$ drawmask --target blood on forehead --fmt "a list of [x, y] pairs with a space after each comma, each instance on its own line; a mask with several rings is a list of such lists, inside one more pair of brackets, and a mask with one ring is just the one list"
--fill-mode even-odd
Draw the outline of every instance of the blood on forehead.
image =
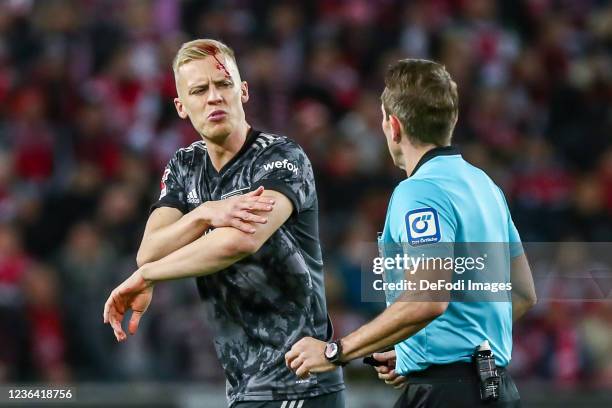
[[216, 67], [221, 71], [222, 71], [227, 79], [231, 79], [231, 76], [225, 64], [222, 63], [219, 59], [217, 55], [219, 53], [219, 49], [215, 46], [211, 44], [207, 45], [205, 45], [200, 47], [201, 50], [207, 54], [212, 56], [215, 60], [217, 64]]

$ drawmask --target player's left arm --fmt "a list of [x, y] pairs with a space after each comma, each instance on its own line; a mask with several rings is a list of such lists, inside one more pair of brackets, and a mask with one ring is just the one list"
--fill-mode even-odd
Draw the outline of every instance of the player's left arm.
[[293, 212], [298, 213], [310, 207], [316, 196], [314, 189], [314, 178], [309, 160], [301, 148], [288, 140], [280, 140], [262, 151], [252, 164], [252, 189], [261, 186], [265, 187], [268, 196], [274, 199], [276, 203], [272, 211], [266, 214], [268, 223], [255, 225], [256, 232], [250, 235], [234, 228], [218, 228], [160, 260], [143, 266], [141, 273], [145, 280], [157, 281], [205, 275], [217, 272], [256, 252], [280, 226], [284, 224]]
[[118, 342], [128, 339], [122, 326], [126, 312], [133, 311], [128, 324], [129, 334], [135, 334], [138, 328], [140, 319], [147, 309], [151, 301], [154, 284], [159, 281], [206, 275], [217, 272], [254, 253], [282, 226], [293, 212], [293, 205], [286, 196], [278, 192], [270, 190], [266, 194], [275, 200], [276, 204], [272, 211], [267, 213], [268, 222], [264, 224], [253, 224], [256, 231], [251, 234], [229, 227], [218, 228], [161, 259], [144, 265], [137, 270], [127, 279], [112, 291], [104, 307], [103, 318], [105, 323], [110, 324]]
[[[111, 324], [119, 342], [126, 338], [121, 325], [126, 311], [133, 310], [137, 319], [133, 323], [134, 313], [128, 326], [130, 333], [134, 334], [138, 326], [138, 321], [148, 306], [154, 284], [159, 281], [207, 275], [220, 271], [254, 253], [286, 222], [293, 212], [299, 213], [312, 206], [316, 197], [312, 167], [302, 149], [289, 140], [280, 139], [263, 150], [252, 164], [251, 188], [262, 186], [267, 190], [267, 196], [276, 201], [272, 211], [265, 213], [267, 223], [253, 225], [255, 232], [250, 234], [234, 228], [218, 228], [158, 260], [144, 265], [112, 292], [105, 306], [104, 321]], [[254, 210], [254, 215], [264, 215]]]
[[216, 229], [161, 259], [142, 266], [137, 272], [141, 274], [144, 280], [153, 282], [206, 275], [217, 272], [258, 251], [265, 242], [286, 222], [293, 210], [292, 202], [283, 194], [275, 191], [268, 190], [267, 195], [273, 198], [276, 204], [272, 211], [266, 214], [269, 222], [262, 224], [252, 224], [256, 231], [252, 234], [246, 233], [234, 228], [225, 227]]

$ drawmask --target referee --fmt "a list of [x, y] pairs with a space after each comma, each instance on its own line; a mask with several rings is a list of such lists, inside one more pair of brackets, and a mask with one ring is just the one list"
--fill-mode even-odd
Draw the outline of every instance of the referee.
[[[467, 163], [456, 148], [451, 145], [451, 136], [458, 117], [458, 97], [456, 85], [442, 65], [430, 61], [407, 59], [390, 66], [385, 78], [385, 89], [382, 95], [383, 130], [394, 164], [406, 172], [408, 178], [397, 185], [390, 202], [384, 230], [379, 242], [384, 248], [401, 243], [409, 254], [426, 252], [439, 245], [446, 245], [456, 254], [467, 243], [504, 243], [505, 260], [496, 264], [495, 274], [511, 285], [511, 296], [504, 297], [505, 301], [487, 301], [457, 302], [448, 297], [434, 299], [430, 296], [424, 301], [392, 301], [386, 310], [372, 321], [343, 338], [327, 343], [311, 338], [302, 338], [285, 356], [287, 365], [299, 376], [331, 370], [351, 360], [394, 346], [394, 350], [376, 354], [378, 377], [397, 387], [407, 386], [394, 407], [520, 407], [520, 399], [517, 389], [505, 368], [510, 363], [512, 346], [512, 323], [523, 315], [536, 301], [530, 270], [502, 192], [483, 171]], [[477, 372], [476, 348], [488, 343], [497, 365], [481, 377]], [[493, 378], [496, 388], [494, 398], [480, 390]]]

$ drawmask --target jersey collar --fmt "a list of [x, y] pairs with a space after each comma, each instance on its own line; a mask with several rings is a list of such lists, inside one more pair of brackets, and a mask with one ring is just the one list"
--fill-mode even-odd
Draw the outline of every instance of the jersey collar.
[[207, 167], [211, 176], [216, 176], [221, 174], [233, 164], [241, 157], [242, 157], [249, 148], [253, 143], [257, 137], [261, 132], [250, 127], [247, 134], [245, 141], [239, 151], [217, 172], [212, 164], [207, 154], [207, 158], [208, 163]]
[[436, 157], [440, 156], [457, 155], [461, 154], [458, 148], [454, 146], [440, 146], [432, 149], [426, 152], [420, 159], [412, 172], [409, 177], [411, 177], [427, 162]]
[[246, 136], [245, 141], [241, 148], [236, 154], [236, 155], [231, 158], [221, 170], [228, 168], [234, 163], [241, 157], [242, 157], [252, 144], [261, 132], [250, 127]]

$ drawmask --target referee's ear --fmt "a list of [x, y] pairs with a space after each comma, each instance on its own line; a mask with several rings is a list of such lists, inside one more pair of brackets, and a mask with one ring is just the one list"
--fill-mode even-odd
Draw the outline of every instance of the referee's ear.
[[391, 126], [392, 134], [392, 141], [396, 143], [400, 143], [401, 139], [402, 131], [402, 127], [401, 123], [397, 117], [397, 116], [393, 115], [389, 115], [389, 121]]

